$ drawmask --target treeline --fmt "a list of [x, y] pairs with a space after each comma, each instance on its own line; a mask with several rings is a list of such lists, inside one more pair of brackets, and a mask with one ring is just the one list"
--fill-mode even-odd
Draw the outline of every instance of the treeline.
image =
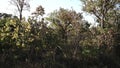
[[[119, 27], [120, 25], [119, 14], [119, 10], [117, 9], [115, 10], [115, 4], [120, 3], [116, 0], [114, 3], [112, 0], [109, 2], [104, 2], [108, 0], [102, 0], [94, 1], [96, 0], [91, 0], [89, 1], [83, 1], [86, 5], [84, 10], [91, 13], [96, 16], [97, 22], [101, 23], [98, 26], [94, 27], [90, 27], [90, 24], [86, 21], [83, 20], [83, 18], [82, 13], [78, 13], [75, 11], [62, 8], [51, 13], [46, 17], [43, 17], [44, 13], [45, 15], [44, 9], [41, 5], [37, 7], [35, 12], [26, 20], [23, 17], [22, 19], [17, 17], [18, 16], [13, 16], [10, 14], [0, 13], [0, 68], [52, 68], [120, 68], [120, 38], [120, 31]], [[103, 4], [108, 6], [109, 7], [101, 7]], [[106, 10], [104, 10], [109, 8], [106, 13]], [[99, 10], [100, 7], [103, 10]], [[94, 4], [90, 5], [95, 1]], [[110, 6], [114, 6], [110, 8], [109, 6]]]

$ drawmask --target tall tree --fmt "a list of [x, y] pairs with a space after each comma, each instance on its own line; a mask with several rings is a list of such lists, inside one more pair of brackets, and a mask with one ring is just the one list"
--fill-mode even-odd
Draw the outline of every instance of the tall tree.
[[31, 14], [33, 14], [37, 16], [40, 16], [38, 15], [42, 16], [46, 13], [45, 12], [44, 8], [40, 5], [36, 8], [36, 11]]
[[67, 53], [65, 54], [69, 54], [67, 56], [72, 54], [73, 58], [74, 57], [76, 56], [76, 52], [80, 49], [77, 49], [80, 47], [79, 43], [82, 39], [83, 35], [82, 35], [85, 29], [83, 28], [87, 28], [86, 29], [90, 26], [87, 26], [85, 22], [82, 20], [82, 16], [81, 13], [77, 13], [77, 12], [73, 10], [63, 9], [65, 8], [61, 8], [57, 11], [54, 11], [54, 12], [50, 14], [49, 18], [47, 18], [51, 23], [52, 29], [53, 27], [58, 34], [58, 38], [61, 40], [59, 42], [63, 43], [60, 45], [65, 45], [62, 47], [69, 47], [69, 48], [64, 50], [67, 52], [68, 49], [71, 49], [72, 51], [72, 53]]
[[11, 0], [10, 3], [16, 7], [19, 13], [19, 18], [21, 22], [22, 19], [22, 14], [23, 10], [29, 10], [30, 8], [29, 0]]
[[[35, 16], [32, 17], [38, 21], [40, 21], [41, 17], [45, 14], [45, 10], [44, 10], [43, 6], [39, 5], [40, 6], [36, 7], [36, 10], [31, 14]], [[43, 21], [43, 18], [42, 19]]]
[[[112, 12], [116, 11], [114, 10], [117, 3], [118, 4], [120, 1], [118, 0], [80, 0], [82, 1], [84, 5], [83, 10], [96, 16], [97, 20], [100, 24], [101, 27], [104, 28], [106, 23], [109, 19], [108, 17], [110, 16], [111, 12]], [[113, 14], [115, 14], [114, 12]]]

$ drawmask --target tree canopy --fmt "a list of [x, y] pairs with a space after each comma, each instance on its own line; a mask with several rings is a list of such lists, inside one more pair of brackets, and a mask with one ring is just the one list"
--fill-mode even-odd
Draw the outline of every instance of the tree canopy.
[[20, 18], [11, 14], [4, 13], [0, 13], [0, 68], [52, 68], [120, 68], [120, 38], [120, 19], [119, 21], [120, 15], [119, 0], [79, 0], [84, 3], [83, 4], [83, 11], [92, 14], [96, 17], [97, 21], [100, 25], [99, 25], [95, 27], [90, 27], [91, 24], [83, 19], [83, 17], [82, 13], [77, 12], [73, 9], [70, 9], [60, 8], [48, 14], [48, 16], [44, 16], [45, 12], [45, 8], [41, 5], [40, 5], [34, 9], [36, 10], [30, 14], [33, 14], [26, 19], [25, 20], [22, 16], [22, 11], [24, 10], [25, 6], [29, 8], [29, 2], [26, 0], [11, 0], [12, 4], [14, 4], [18, 9], [19, 14], [20, 12]]

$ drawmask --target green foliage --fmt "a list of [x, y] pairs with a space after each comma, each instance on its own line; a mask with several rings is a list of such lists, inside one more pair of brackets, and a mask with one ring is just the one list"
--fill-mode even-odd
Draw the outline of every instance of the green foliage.
[[110, 0], [112, 1], [106, 0], [79, 0], [82, 1], [84, 6], [83, 5], [83, 10], [89, 13], [94, 15], [96, 18], [98, 23], [100, 23], [100, 25], [102, 28], [106, 28], [107, 26], [107, 28], [112, 27], [113, 27], [113, 26], [116, 22], [118, 20], [118, 16], [117, 15], [119, 10], [115, 10], [117, 9], [116, 4], [120, 3], [119, 2], [119, 0]]
[[[62, 8], [53, 12], [46, 18], [42, 17], [44, 13], [44, 7], [40, 6], [36, 8], [38, 9], [36, 10], [41, 9], [39, 12], [38, 10], [36, 15], [32, 17], [29, 17], [27, 21], [23, 19], [20, 23], [18, 18], [10, 16], [6, 14], [5, 15], [5, 16], [0, 18], [0, 68], [9, 68], [7, 67], [16, 68], [44, 68], [106, 68], [104, 67], [109, 68], [113, 67], [118, 68], [120, 67], [120, 56], [119, 51], [120, 45], [119, 39], [120, 35], [119, 26], [113, 24], [114, 22], [119, 25], [119, 21], [118, 18], [119, 16], [117, 11], [115, 16], [115, 14], [113, 14], [113, 11], [109, 12], [105, 15], [108, 15], [106, 21], [105, 19], [105, 23], [111, 22], [110, 23], [112, 24], [106, 24], [104, 30], [103, 28], [98, 26], [89, 28], [90, 24], [87, 22], [82, 20], [82, 14], [75, 11]], [[89, 7], [87, 6], [86, 10], [90, 10], [88, 11], [91, 12], [91, 9], [96, 6], [96, 7], [100, 7], [102, 4], [101, 0], [84, 0], [85, 3], [86, 1], [86, 5], [90, 5]], [[94, 5], [93, 3], [92, 5], [91, 1], [95, 1]], [[87, 3], [90, 2], [89, 4]]]

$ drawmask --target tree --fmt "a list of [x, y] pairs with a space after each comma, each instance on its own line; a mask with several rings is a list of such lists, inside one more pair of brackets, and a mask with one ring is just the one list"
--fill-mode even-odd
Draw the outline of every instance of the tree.
[[80, 0], [82, 1], [84, 5], [83, 10], [89, 13], [94, 15], [96, 18], [98, 23], [99, 21], [100, 25], [100, 29], [99, 26], [97, 29], [97, 26], [94, 30], [93, 28], [94, 31], [90, 34], [94, 34], [89, 36], [93, 36], [92, 40], [93, 39], [91, 42], [96, 44], [93, 45], [97, 45], [99, 48], [99, 57], [103, 57], [102, 58], [103, 59], [101, 59], [103, 64], [107, 64], [103, 62], [104, 60], [103, 58], [107, 58], [109, 58], [109, 60], [108, 60], [106, 59], [106, 62], [110, 62], [108, 61], [110, 60], [111, 60], [112, 65], [114, 61], [117, 67], [117, 65], [120, 66], [119, 63], [120, 63], [118, 59], [116, 58], [120, 58], [120, 57], [117, 56], [119, 55], [114, 55], [118, 52], [120, 51], [116, 48], [119, 48], [119, 43], [116, 38], [117, 36], [118, 38], [120, 33], [119, 29], [120, 23], [119, 17], [120, 18], [119, 12], [120, 10], [119, 6], [120, 4], [120, 0]]
[[12, 14], [0, 13], [0, 19], [3, 18], [13, 17], [12, 16]]
[[45, 14], [45, 10], [44, 9], [41, 5], [37, 7], [35, 12], [31, 13], [34, 14], [36, 16], [40, 16], [38, 15], [43, 16]]
[[11, 0], [10, 3], [16, 7], [19, 13], [19, 18], [21, 22], [22, 19], [22, 14], [23, 10], [29, 10], [30, 7], [29, 0]]
[[[76, 53], [79, 49], [80, 46], [79, 43], [82, 39], [83, 37], [82, 33], [83, 34], [89, 27], [89, 26], [87, 22], [86, 23], [81, 19], [83, 18], [81, 13], [77, 13], [77, 12], [73, 10], [63, 9], [65, 8], [61, 8], [57, 11], [53, 11], [55, 12], [51, 13], [50, 16], [46, 19], [51, 22], [50, 26], [53, 26], [50, 28], [53, 28], [58, 34], [58, 38], [60, 39], [59, 43], [61, 42], [63, 46], [60, 47], [65, 47], [65, 49], [67, 46], [67, 50], [66, 48], [65, 51], [68, 53], [65, 53], [68, 54], [67, 56], [72, 54], [73, 57], [75, 57]], [[72, 53], [69, 52], [69, 54], [67, 51], [69, 49], [73, 50], [72, 51]]]
[[115, 14], [115, 12], [113, 11], [117, 11], [113, 9], [117, 8], [115, 7], [117, 3], [118, 4], [120, 1], [118, 0], [80, 0], [83, 2], [84, 6], [83, 5], [83, 10], [94, 15], [95, 15], [96, 19], [97, 17], [97, 22], [99, 22], [101, 27], [103, 28], [106, 27], [106, 22], [108, 25], [108, 20], [111, 20], [109, 19], [110, 15], [111, 14]]

